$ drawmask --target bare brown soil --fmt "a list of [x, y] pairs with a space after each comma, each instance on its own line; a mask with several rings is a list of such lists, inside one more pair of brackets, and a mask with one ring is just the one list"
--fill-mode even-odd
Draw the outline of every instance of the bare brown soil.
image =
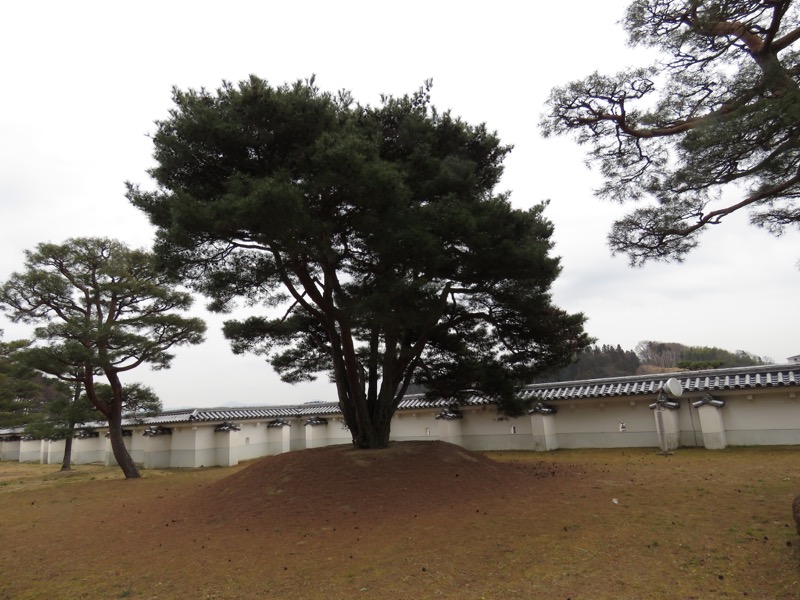
[[397, 444], [383, 451], [357, 451], [344, 445], [289, 453], [230, 469], [145, 471], [143, 480], [123, 481], [118, 469], [83, 465], [70, 474], [58, 474], [55, 466], [0, 463], [0, 598], [199, 598], [204, 599], [298, 598], [607, 599], [800, 598], [800, 543], [792, 518], [792, 500], [800, 491], [800, 448], [756, 448], [719, 451], [683, 450], [661, 457], [652, 449], [477, 454], [441, 442]]

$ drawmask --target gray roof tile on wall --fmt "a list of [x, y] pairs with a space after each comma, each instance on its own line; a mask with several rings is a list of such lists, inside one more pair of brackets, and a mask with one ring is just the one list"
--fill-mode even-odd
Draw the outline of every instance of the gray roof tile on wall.
[[[592, 380], [535, 384], [527, 386], [520, 392], [524, 397], [543, 402], [561, 400], [574, 400], [598, 398], [654, 395], [667, 379], [674, 378], [680, 382], [685, 394], [701, 394], [706, 392], [800, 385], [800, 363], [792, 364], [667, 373], [650, 375], [618, 377]], [[165, 411], [158, 415], [141, 420], [126, 420], [124, 424], [128, 427], [141, 423], [156, 425], [176, 424], [190, 422], [219, 422], [335, 415], [341, 414], [337, 402], [314, 402], [305, 404], [278, 406], [201, 408]], [[457, 402], [447, 398], [432, 400], [428, 399], [422, 394], [406, 396], [399, 404], [398, 411], [444, 408]], [[467, 406], [482, 406], [494, 404], [492, 399], [476, 394], [457, 403]], [[103, 422], [84, 424], [84, 427], [105, 427]], [[0, 434], [10, 434], [17, 430], [0, 430]]]
[[800, 385], [800, 365], [788, 364], [688, 372], [687, 371], [638, 376], [632, 376], [582, 381], [534, 384], [526, 387], [522, 393], [527, 397], [532, 397], [540, 401], [577, 399], [616, 396], [648, 395], [657, 393], [660, 386], [670, 378], [675, 378], [680, 382], [684, 392], [701, 393], [717, 390], [728, 390]]
[[[213, 422], [220, 421], [269, 419], [282, 418], [295, 418], [317, 416], [339, 415], [341, 412], [336, 402], [316, 402], [300, 405], [249, 407], [203, 408], [166, 411], [154, 417], [146, 419], [146, 423], [159, 424], [193, 422]], [[423, 394], [406, 396], [400, 403], [397, 410], [432, 409], [446, 407], [456, 402], [452, 399], [438, 399], [432, 400], [426, 399]], [[459, 403], [466, 405], [485, 405], [492, 404], [492, 400], [478, 395], [474, 395]], [[125, 425], [133, 425], [134, 421], [128, 421]]]

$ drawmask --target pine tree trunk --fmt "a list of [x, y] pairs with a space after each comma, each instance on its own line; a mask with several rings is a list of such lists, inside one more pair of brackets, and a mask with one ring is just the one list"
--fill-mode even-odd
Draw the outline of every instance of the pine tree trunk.
[[[71, 460], [75, 427], [76, 423], [71, 417], [68, 420], [67, 436], [65, 442], [64, 454], [60, 471], [71, 471]], [[83, 389], [83, 385], [80, 381], [76, 381], [74, 385], [72, 404], [75, 405], [80, 401], [81, 390]]]
[[62, 472], [71, 470], [71, 459], [73, 443], [73, 429], [74, 425], [72, 425], [69, 431], [65, 440], [65, 445], [63, 458], [62, 463], [60, 470]]
[[113, 411], [109, 419], [109, 436], [114, 456], [126, 479], [141, 478], [140, 473], [125, 445], [122, 431], [121, 416], [117, 411]]
[[388, 447], [390, 434], [389, 427], [377, 427], [373, 426], [367, 430], [362, 430], [353, 435], [353, 444], [355, 448], [362, 449], [382, 449]]
[[342, 411], [351, 433], [354, 447], [360, 449], [382, 449], [388, 447], [390, 438], [391, 426], [391, 414], [386, 417], [384, 411], [378, 411], [378, 414], [372, 415], [369, 423], [350, 422], [351, 419], [355, 420], [355, 416], [354, 411]]
[[348, 330], [340, 335], [331, 334], [332, 346], [340, 348], [340, 352], [334, 352], [335, 377], [340, 408], [351, 434], [354, 447], [360, 449], [381, 449], [388, 447], [390, 434], [391, 422], [394, 411], [392, 400], [376, 393], [373, 386], [377, 385], [377, 377], [365, 382], [363, 376], [363, 368], [357, 357], [354, 344]]

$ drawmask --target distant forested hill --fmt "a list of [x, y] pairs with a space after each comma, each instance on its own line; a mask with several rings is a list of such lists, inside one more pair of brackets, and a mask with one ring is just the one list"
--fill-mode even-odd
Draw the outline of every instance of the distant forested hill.
[[619, 345], [592, 346], [577, 355], [572, 363], [558, 370], [537, 378], [536, 383], [560, 381], [569, 381], [624, 376], [648, 373], [671, 372], [682, 370], [693, 370], [769, 364], [771, 360], [766, 357], [760, 357], [745, 351], [733, 352], [714, 347], [700, 346], [692, 346], [671, 342], [641, 341], [634, 350], [625, 350]]

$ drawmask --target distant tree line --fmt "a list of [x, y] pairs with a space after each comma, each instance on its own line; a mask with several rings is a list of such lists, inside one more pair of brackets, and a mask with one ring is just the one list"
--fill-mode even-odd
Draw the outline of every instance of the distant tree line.
[[643, 364], [666, 368], [674, 368], [692, 370], [763, 365], [772, 362], [768, 357], [763, 357], [741, 350], [733, 352], [716, 347], [702, 346], [688, 346], [678, 343], [665, 343], [653, 341], [643, 341], [636, 345], [636, 353]]
[[[180, 313], [191, 306], [193, 299], [187, 292], [177, 289], [176, 282], [156, 268], [153, 254], [107, 238], [72, 238], [61, 244], [39, 243], [34, 251], [25, 251], [25, 267], [0, 284], [0, 309], [8, 314], [11, 321], [34, 325], [33, 338], [0, 345], [0, 425], [25, 425], [25, 434], [44, 439], [66, 439], [63, 469], [69, 468], [72, 435], [77, 424], [101, 420], [107, 422], [111, 451], [127, 479], [141, 476], [123, 440], [123, 420], [141, 412], [160, 411], [160, 403], [152, 390], [138, 384], [122, 383], [122, 375], [145, 364], [160, 370], [170, 366], [174, 346], [201, 343], [206, 326], [200, 319], [183, 317]], [[43, 400], [43, 391], [52, 390], [48, 398]]]
[[[33, 439], [66, 440], [61, 470], [71, 470], [72, 441], [82, 425], [103, 420], [103, 415], [94, 407], [80, 382], [68, 382], [47, 375], [31, 366], [30, 340], [2, 341], [2, 330], [0, 330], [0, 429], [16, 429], [19, 435]], [[157, 414], [162, 410], [162, 403], [151, 388], [138, 383], [130, 383], [123, 389], [123, 408], [126, 418], [140, 419]], [[113, 404], [113, 390], [109, 384], [96, 383], [94, 388], [98, 398], [107, 405]]]
[[603, 344], [591, 346], [576, 354], [572, 363], [537, 380], [537, 382], [569, 381], [631, 375], [636, 374], [641, 364], [640, 359], [633, 350], [623, 350], [620, 345], [615, 346]]
[[538, 378], [536, 382], [570, 381], [634, 375], [649, 372], [710, 369], [763, 365], [772, 362], [769, 358], [760, 356], [741, 350], [733, 352], [716, 347], [702, 346], [689, 346], [674, 342], [640, 341], [634, 350], [625, 350], [619, 345], [596, 345], [588, 347], [575, 355], [574, 359], [569, 365]]
[[45, 411], [48, 404], [64, 394], [64, 388], [58, 381], [45, 377], [17, 358], [31, 344], [26, 340], [2, 341], [3, 333], [0, 329], [0, 428], [10, 428], [29, 424], [38, 420]]
[[593, 345], [576, 354], [572, 363], [556, 371], [546, 374], [543, 378], [537, 379], [537, 382], [569, 381], [628, 375], [635, 374], [640, 365], [640, 361], [635, 352], [623, 350], [620, 345], [615, 346], [607, 345]]

